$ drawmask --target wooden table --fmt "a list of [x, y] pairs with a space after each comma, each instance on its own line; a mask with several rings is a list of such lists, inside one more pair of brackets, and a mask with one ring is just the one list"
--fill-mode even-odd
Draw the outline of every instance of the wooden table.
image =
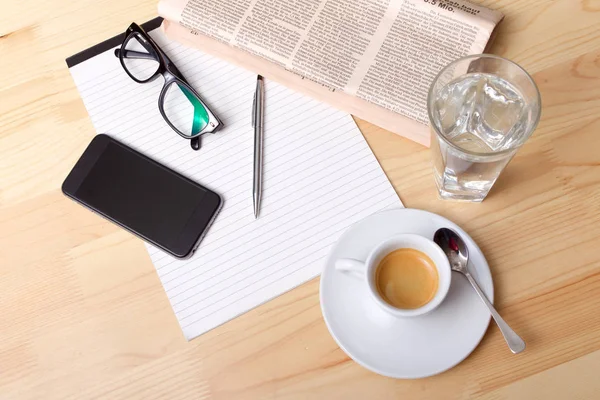
[[493, 322], [479, 347], [459, 366], [438, 376], [411, 382], [380, 377], [355, 364], [333, 343], [320, 314], [317, 279], [188, 343], [183, 336], [142, 242], [70, 201], [60, 193], [59, 185], [95, 133], [63, 59], [123, 30], [132, 20], [142, 22], [156, 15], [156, 0], [0, 1], [0, 302], [0, 399], [79, 399], [100, 397], [110, 399], [288, 398], [533, 399], [600, 399], [600, 101], [600, 2], [596, 0], [487, 0], [482, 2], [507, 14], [493, 51], [516, 61], [533, 74], [543, 97], [542, 121], [533, 136], [515, 158], [483, 204], [461, 204], [437, 200], [426, 149], [362, 121], [357, 121], [406, 206], [437, 212], [459, 223], [477, 240], [487, 256], [495, 279], [496, 304], [503, 317], [527, 340], [528, 350], [516, 357], [509, 352]]

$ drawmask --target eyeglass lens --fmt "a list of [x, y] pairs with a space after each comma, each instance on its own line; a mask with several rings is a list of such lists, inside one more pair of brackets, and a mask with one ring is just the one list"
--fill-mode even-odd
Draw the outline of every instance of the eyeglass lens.
[[178, 131], [187, 136], [193, 137], [203, 130], [207, 125], [209, 121], [209, 116], [205, 108], [192, 91], [183, 84], [176, 81], [171, 81], [168, 85], [165, 90], [163, 105], [165, 116]]
[[123, 61], [125, 67], [132, 76], [141, 81], [145, 81], [151, 78], [158, 70], [160, 65], [157, 56], [152, 49], [150, 45], [141, 36], [135, 33], [130, 36], [123, 47], [125, 50]]
[[[167, 83], [161, 105], [165, 117], [179, 133], [187, 137], [193, 137], [199, 134], [209, 123], [209, 116], [207, 111], [200, 100], [188, 86], [178, 80], [173, 80]], [[128, 38], [122, 48], [122, 56], [125, 67], [134, 78], [142, 82], [148, 81], [156, 74], [160, 67], [159, 58], [152, 46], [143, 36], [137, 33], [133, 33]]]

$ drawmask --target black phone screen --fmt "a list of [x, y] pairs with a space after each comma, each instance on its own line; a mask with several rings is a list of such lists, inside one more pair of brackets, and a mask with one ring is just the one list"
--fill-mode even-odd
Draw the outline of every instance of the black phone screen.
[[[182, 256], [193, 247], [217, 210], [220, 200], [216, 194], [121, 144], [105, 136], [105, 146], [97, 146], [98, 153], [92, 157], [95, 161], [86, 163], [84, 156], [73, 170], [79, 167], [87, 171], [79, 182], [72, 182], [77, 186], [72, 194], [74, 198], [148, 240]], [[86, 151], [95, 152], [93, 142]], [[63, 187], [69, 182], [69, 176]]]

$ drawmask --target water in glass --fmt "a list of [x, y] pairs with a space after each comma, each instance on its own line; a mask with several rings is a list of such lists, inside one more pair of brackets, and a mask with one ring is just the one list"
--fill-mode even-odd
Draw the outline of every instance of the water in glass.
[[[483, 200], [503, 169], [515, 153], [519, 144], [524, 141], [524, 136], [529, 134], [529, 117], [526, 100], [516, 87], [502, 77], [486, 73], [469, 73], [454, 79], [439, 89], [431, 104], [432, 116], [439, 134], [443, 135], [447, 142], [432, 133], [432, 145], [436, 183], [442, 197], [461, 200], [478, 201]], [[447, 141], [457, 147], [450, 146]]]

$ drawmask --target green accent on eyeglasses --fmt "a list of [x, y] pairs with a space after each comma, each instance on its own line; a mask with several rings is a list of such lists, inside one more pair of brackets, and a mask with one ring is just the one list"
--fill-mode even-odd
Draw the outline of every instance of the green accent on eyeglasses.
[[186, 87], [178, 83], [179, 87], [194, 107], [193, 125], [191, 131], [191, 136], [197, 135], [198, 133], [208, 125], [209, 119], [208, 113], [206, 109], [195, 95]]

